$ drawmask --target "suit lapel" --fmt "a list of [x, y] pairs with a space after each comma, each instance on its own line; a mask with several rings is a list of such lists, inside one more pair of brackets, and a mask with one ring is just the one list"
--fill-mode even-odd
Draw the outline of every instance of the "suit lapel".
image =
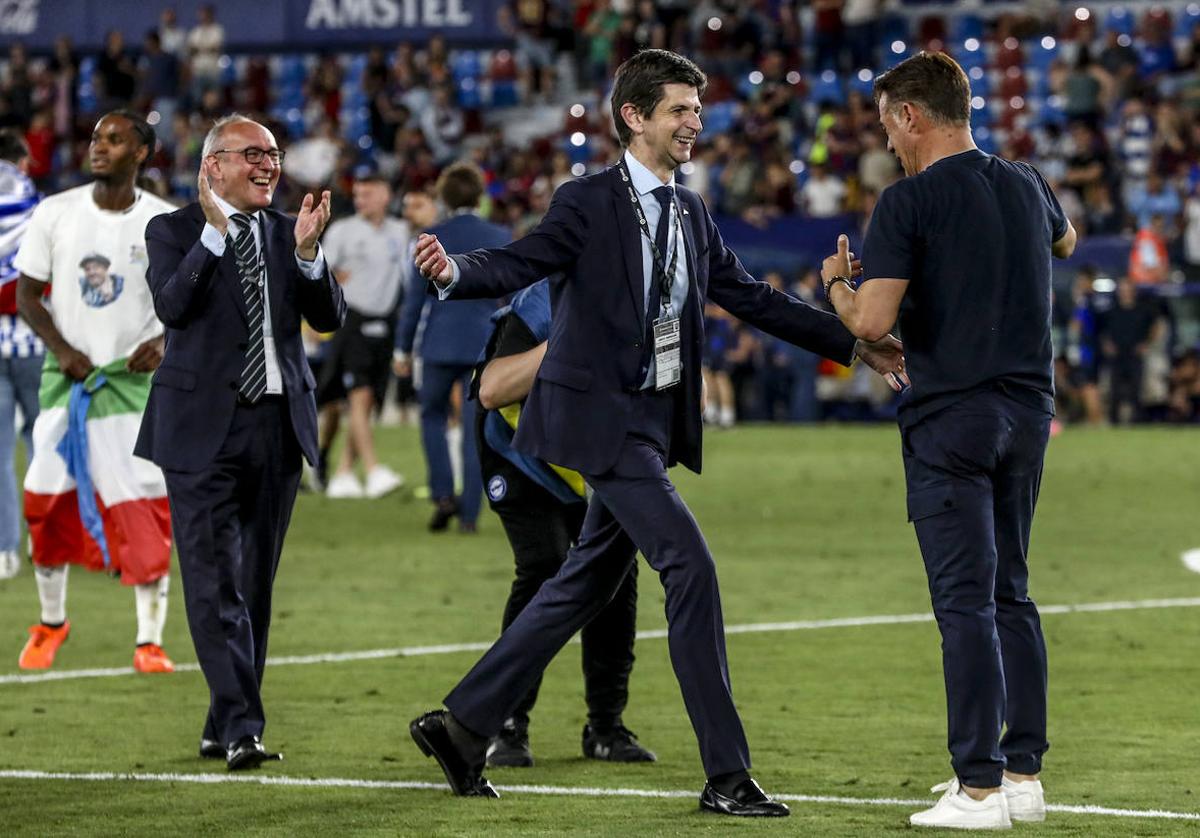
[[641, 233], [631, 201], [628, 188], [623, 180], [618, 167], [614, 166], [609, 171], [613, 194], [614, 208], [619, 234], [620, 247], [626, 271], [627, 284], [634, 311], [638, 314], [639, 323], [644, 319], [646, 303], [645, 296], [645, 284], [642, 257]]
[[678, 204], [684, 216], [680, 219], [685, 241], [685, 253], [689, 282], [689, 296], [694, 295], [699, 303], [700, 299], [699, 284], [697, 269], [695, 235], [693, 227], [695, 214], [690, 206], [687, 198], [677, 189], [679, 197]]
[[[217, 283], [222, 286], [231, 298], [244, 323], [248, 324], [249, 320], [244, 297], [241, 288], [240, 273], [232, 244], [227, 240], [224, 255], [219, 258], [217, 270], [218, 274]], [[196, 203], [194, 218], [197, 224], [197, 238], [207, 222], [202, 209]]]

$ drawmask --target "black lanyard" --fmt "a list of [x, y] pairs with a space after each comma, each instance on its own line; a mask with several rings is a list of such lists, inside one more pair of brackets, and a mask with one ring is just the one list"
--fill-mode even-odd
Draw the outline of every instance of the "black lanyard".
[[[657, 275], [661, 293], [660, 308], [669, 314], [671, 310], [671, 292], [676, 274], [679, 251], [678, 239], [680, 232], [680, 212], [676, 203], [673, 189], [671, 205], [674, 209], [673, 237], [676, 245], [672, 250], [670, 264], [664, 268], [664, 259], [657, 247], [654, 237], [651, 233], [638, 196], [632, 186], [626, 162], [623, 157], [617, 164], [627, 189], [642, 232], [648, 240], [652, 257], [652, 283]], [[661, 211], [670, 212], [670, 207], [663, 207]]]

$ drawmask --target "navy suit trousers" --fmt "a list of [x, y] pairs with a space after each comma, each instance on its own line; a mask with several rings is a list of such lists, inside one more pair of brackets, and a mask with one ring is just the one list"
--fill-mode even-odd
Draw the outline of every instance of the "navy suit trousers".
[[1028, 594], [1027, 553], [1051, 417], [996, 389], [972, 396], [926, 418], [903, 432], [909, 519], [913, 522], [926, 568], [934, 612], [942, 637], [943, 664], [948, 711], [948, 743], [954, 770], [962, 784], [982, 789], [1000, 786], [1003, 769], [1024, 774], [1038, 773], [1046, 743], [1047, 660], [1037, 607]]
[[212, 464], [198, 472], [164, 471], [181, 571], [188, 622], [201, 669], [210, 690], [210, 707], [202, 736], [228, 745], [247, 735], [261, 735], [266, 722], [261, 693], [270, 621], [272, 586], [300, 480], [302, 455], [290, 421], [287, 401], [281, 397], [264, 397], [256, 406], [238, 406], [229, 431]]
[[716, 566], [697, 523], [669, 479], [666, 462], [675, 393], [660, 393], [647, 392], [634, 398], [632, 424], [613, 469], [599, 475], [583, 475], [594, 491], [578, 542], [557, 574], [547, 581], [502, 636], [446, 698], [444, 704], [465, 727], [482, 736], [495, 736], [558, 651], [613, 598], [635, 561], [635, 544], [659, 575], [666, 593], [666, 613], [671, 660], [698, 743], [704, 771], [710, 777], [750, 768], [748, 744], [731, 694]]
[[474, 524], [477, 520], [482, 502], [482, 482], [479, 457], [476, 446], [475, 421], [476, 403], [469, 398], [469, 388], [474, 366], [467, 364], [424, 363], [421, 375], [421, 384], [418, 396], [420, 408], [422, 443], [426, 459], [431, 497], [435, 500], [454, 497], [454, 479], [446, 436], [450, 407], [451, 391], [456, 384], [461, 386], [462, 400], [462, 456], [463, 482], [461, 500], [461, 520], [465, 523]]

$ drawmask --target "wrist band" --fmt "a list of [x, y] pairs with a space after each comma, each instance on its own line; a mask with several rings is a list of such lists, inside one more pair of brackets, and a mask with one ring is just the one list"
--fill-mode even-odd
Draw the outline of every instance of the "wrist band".
[[836, 276], [831, 278], [829, 282], [825, 284], [824, 289], [825, 297], [828, 302], [833, 305], [831, 297], [831, 289], [834, 284], [839, 283], [845, 284], [847, 288], [853, 291], [853, 286], [847, 276]]

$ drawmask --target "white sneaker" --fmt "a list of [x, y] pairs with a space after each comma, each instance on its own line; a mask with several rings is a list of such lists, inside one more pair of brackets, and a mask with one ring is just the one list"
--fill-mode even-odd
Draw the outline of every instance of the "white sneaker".
[[404, 478], [385, 465], [378, 464], [368, 472], [365, 487], [365, 496], [372, 499], [380, 498], [401, 487], [404, 483]]
[[362, 485], [354, 474], [349, 472], [343, 472], [335, 475], [329, 482], [326, 489], [326, 496], [333, 499], [352, 499], [364, 497], [364, 490]]
[[1014, 781], [1005, 776], [1002, 780], [1002, 789], [1008, 805], [1010, 818], [1014, 821], [1035, 822], [1041, 822], [1045, 820], [1046, 810], [1043, 786], [1039, 780]]
[[19, 554], [15, 551], [0, 551], [0, 579], [10, 579], [16, 576], [20, 569], [20, 559]]
[[945, 791], [943, 795], [935, 805], [929, 809], [913, 814], [910, 818], [910, 823], [915, 826], [964, 829], [1008, 829], [1012, 826], [1005, 794], [1001, 792], [992, 793], [982, 801], [975, 800], [962, 791], [960, 782], [956, 779], [932, 787], [932, 792]]

